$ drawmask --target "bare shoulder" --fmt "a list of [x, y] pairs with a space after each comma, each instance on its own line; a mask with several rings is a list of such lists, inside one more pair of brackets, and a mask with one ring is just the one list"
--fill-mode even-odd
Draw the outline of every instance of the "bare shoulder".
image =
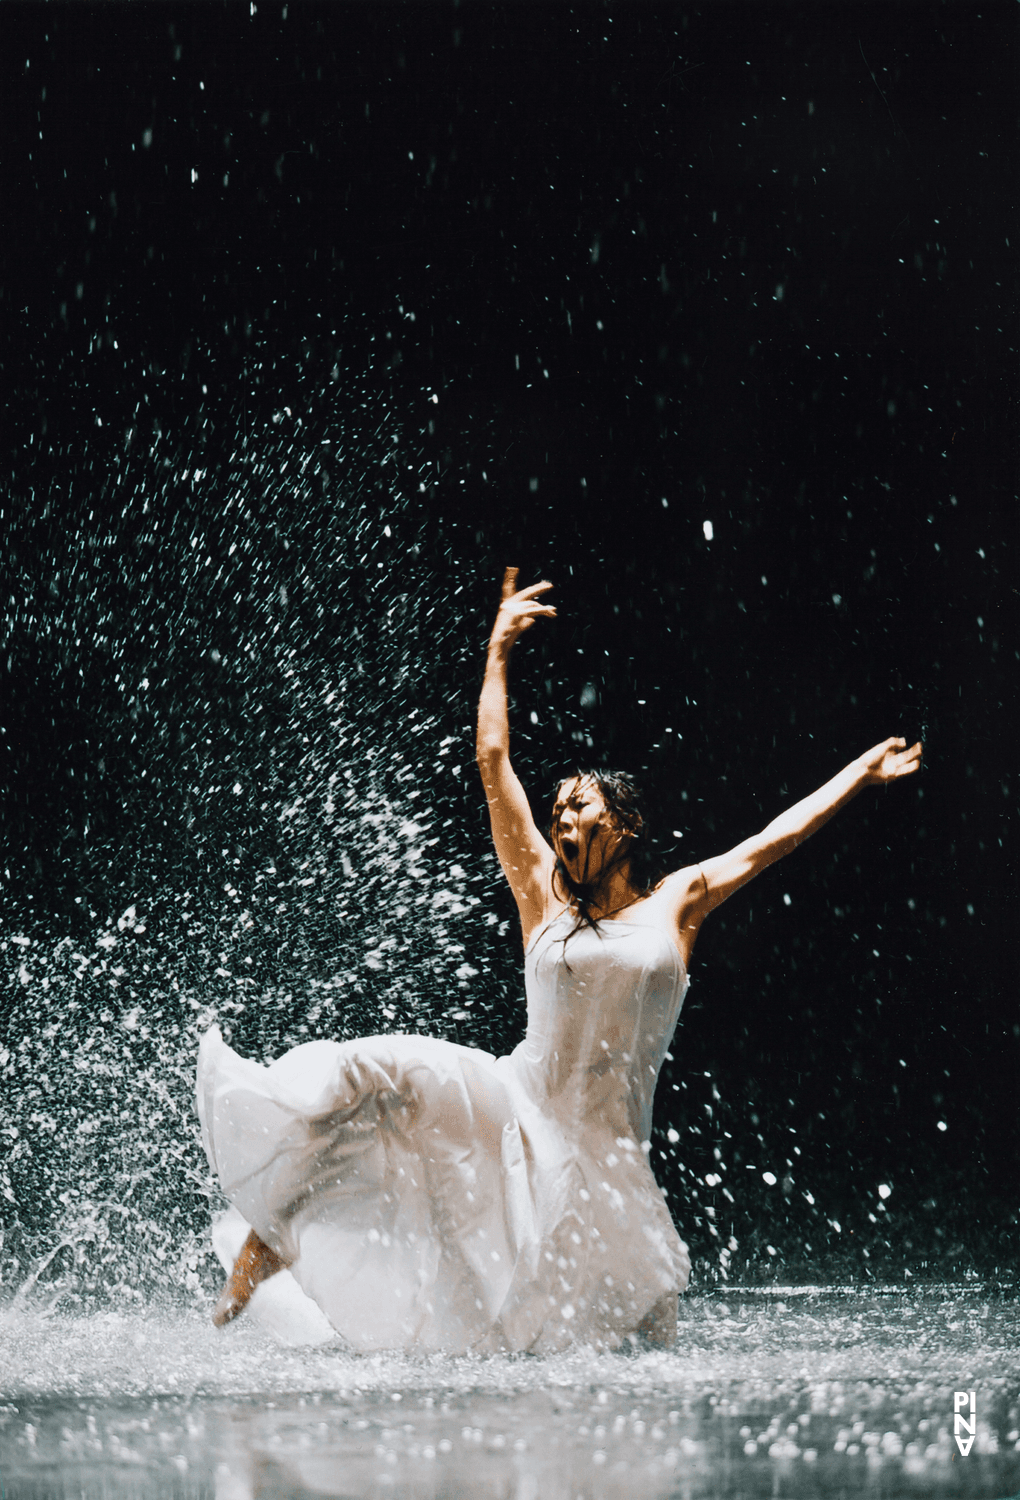
[[536, 936], [568, 909], [561, 896], [557, 893], [551, 871], [544, 887], [544, 900], [531, 905], [519, 902], [521, 932], [525, 954], [528, 952]]
[[654, 894], [679, 915], [703, 902], [706, 888], [704, 875], [699, 865], [689, 865], [664, 876], [654, 889]]
[[696, 938], [707, 911], [705, 880], [699, 865], [692, 865], [673, 872], [662, 879], [653, 891], [653, 899], [660, 901], [664, 918], [668, 923], [685, 964], [689, 966]]

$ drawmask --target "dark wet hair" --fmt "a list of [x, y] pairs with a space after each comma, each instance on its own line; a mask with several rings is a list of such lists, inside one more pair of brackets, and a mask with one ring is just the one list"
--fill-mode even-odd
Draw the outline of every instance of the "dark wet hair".
[[[607, 869], [629, 861], [631, 880], [638, 892], [638, 899], [647, 895], [661, 876], [649, 836], [642, 803], [642, 794], [634, 779], [626, 772], [595, 769], [579, 769], [556, 782], [553, 805], [566, 781], [591, 782], [599, 792], [609, 813], [618, 827], [630, 836]], [[574, 881], [558, 856], [555, 868], [556, 875], [577, 909], [577, 922], [569, 937], [586, 925], [595, 929], [597, 922], [591, 911], [596, 889], [596, 882]], [[550, 822], [550, 839], [554, 830]]]

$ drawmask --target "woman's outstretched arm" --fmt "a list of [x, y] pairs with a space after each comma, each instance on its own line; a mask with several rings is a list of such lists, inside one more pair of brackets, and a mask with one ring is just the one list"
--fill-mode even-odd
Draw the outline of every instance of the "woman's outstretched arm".
[[699, 879], [691, 891], [696, 919], [701, 919], [764, 869], [795, 849], [867, 786], [884, 784], [916, 772], [921, 764], [922, 746], [920, 742], [908, 748], [903, 738], [890, 738], [852, 762], [822, 787], [784, 812], [758, 834], [746, 840], [727, 853], [703, 862], [699, 869]]
[[508, 568], [504, 575], [502, 600], [489, 643], [485, 674], [479, 703], [476, 747], [478, 762], [488, 802], [492, 832], [497, 855], [513, 892], [520, 913], [525, 947], [533, 931], [543, 923], [555, 860], [551, 849], [536, 827], [525, 792], [510, 763], [507, 700], [507, 668], [510, 651], [521, 634], [532, 627], [536, 619], [555, 616], [556, 610], [539, 599], [553, 586], [546, 581], [516, 592], [517, 568]]

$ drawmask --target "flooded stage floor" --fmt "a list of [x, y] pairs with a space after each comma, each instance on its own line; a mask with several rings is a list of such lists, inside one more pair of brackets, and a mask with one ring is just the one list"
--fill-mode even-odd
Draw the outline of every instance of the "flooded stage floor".
[[[286, 1349], [245, 1320], [218, 1334], [199, 1312], [71, 1318], [31, 1311], [0, 1311], [0, 1494], [7, 1500], [77, 1497], [334, 1497], [397, 1500], [602, 1500], [737, 1497], [969, 1496], [1005, 1500], [1020, 1491], [1020, 1302], [968, 1288], [918, 1292], [805, 1289], [694, 1295], [682, 1305], [678, 1352], [471, 1359], [353, 1357], [336, 1348]], [[954, 1392], [975, 1391], [976, 1438], [965, 1457], [954, 1440]]]

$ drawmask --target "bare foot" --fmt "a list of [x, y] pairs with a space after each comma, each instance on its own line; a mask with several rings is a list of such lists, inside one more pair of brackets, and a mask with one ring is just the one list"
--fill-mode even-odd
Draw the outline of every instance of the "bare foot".
[[665, 1349], [676, 1348], [677, 1340], [678, 1299], [677, 1293], [669, 1293], [659, 1300], [648, 1313], [636, 1331], [639, 1338], [650, 1348]]
[[268, 1247], [252, 1229], [243, 1245], [222, 1293], [213, 1311], [212, 1320], [215, 1326], [222, 1327], [238, 1316], [247, 1305], [257, 1285], [286, 1267], [288, 1263]]

